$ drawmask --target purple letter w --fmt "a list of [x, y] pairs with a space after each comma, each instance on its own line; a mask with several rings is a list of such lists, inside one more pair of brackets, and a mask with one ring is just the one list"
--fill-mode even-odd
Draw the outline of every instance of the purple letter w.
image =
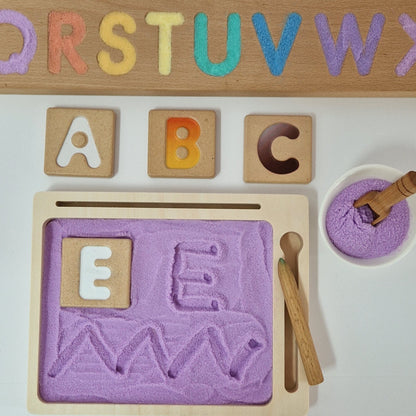
[[336, 76], [340, 75], [347, 51], [351, 48], [357, 67], [359, 74], [364, 76], [369, 74], [372, 66], [373, 61], [379, 42], [385, 21], [384, 15], [379, 13], [374, 15], [370, 27], [365, 44], [363, 42], [356, 18], [354, 14], [349, 13], [344, 16], [336, 44], [335, 43], [330, 30], [327, 18], [325, 14], [318, 14], [315, 18], [315, 22], [327, 63], [329, 71], [332, 76]]

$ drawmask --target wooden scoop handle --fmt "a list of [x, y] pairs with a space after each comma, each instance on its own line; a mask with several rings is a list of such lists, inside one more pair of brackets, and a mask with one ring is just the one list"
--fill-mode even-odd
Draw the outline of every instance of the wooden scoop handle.
[[302, 360], [307, 378], [310, 385], [315, 385], [323, 382], [324, 378], [322, 372], [313, 342], [309, 327], [303, 312], [295, 278], [289, 266], [282, 258], [278, 263], [278, 272], [286, 304], [292, 324], [299, 350]]
[[376, 213], [380, 212], [387, 211], [394, 205], [415, 193], [416, 193], [416, 171], [410, 171], [394, 183], [384, 190], [378, 193], [372, 201], [371, 200], [370, 206]]

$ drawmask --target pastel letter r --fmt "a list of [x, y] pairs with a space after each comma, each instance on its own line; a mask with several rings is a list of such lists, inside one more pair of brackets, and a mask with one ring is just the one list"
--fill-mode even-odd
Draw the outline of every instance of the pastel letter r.
[[[61, 57], [63, 53], [75, 71], [79, 74], [84, 74], [88, 71], [88, 67], [76, 50], [75, 47], [81, 44], [86, 35], [86, 26], [84, 21], [81, 16], [73, 12], [62, 12], [52, 11], [49, 15], [49, 39], [48, 62], [48, 68], [50, 73], [55, 74], [59, 74], [61, 70]], [[62, 36], [62, 27], [69, 24], [72, 28], [72, 33], [69, 35]]]

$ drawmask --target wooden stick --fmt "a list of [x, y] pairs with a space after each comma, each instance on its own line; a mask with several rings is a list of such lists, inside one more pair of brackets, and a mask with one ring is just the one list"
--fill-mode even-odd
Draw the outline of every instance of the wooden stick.
[[278, 263], [278, 272], [285, 300], [295, 335], [307, 378], [310, 385], [316, 385], [322, 383], [324, 379], [312, 338], [309, 327], [305, 318], [301, 305], [299, 294], [294, 275], [287, 263], [281, 258]]

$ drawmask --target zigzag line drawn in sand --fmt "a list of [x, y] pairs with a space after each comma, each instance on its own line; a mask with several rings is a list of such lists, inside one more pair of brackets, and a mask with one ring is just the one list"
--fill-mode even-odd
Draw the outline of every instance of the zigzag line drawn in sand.
[[66, 348], [60, 353], [47, 374], [53, 378], [58, 376], [69, 367], [86, 342], [91, 345], [109, 372], [116, 376], [122, 376], [128, 373], [139, 352], [148, 342], [153, 352], [155, 363], [166, 378], [175, 379], [185, 367], [201, 350], [204, 345], [208, 345], [214, 357], [214, 361], [224, 375], [238, 381], [241, 380], [253, 357], [264, 346], [252, 337], [240, 346], [236, 353], [232, 356], [222, 336], [220, 329], [214, 326], [207, 327], [194, 334], [187, 344], [173, 357], [169, 357], [164, 338], [156, 328], [149, 326], [141, 329], [123, 349], [119, 355], [115, 356], [97, 329], [90, 325], [86, 325]]

